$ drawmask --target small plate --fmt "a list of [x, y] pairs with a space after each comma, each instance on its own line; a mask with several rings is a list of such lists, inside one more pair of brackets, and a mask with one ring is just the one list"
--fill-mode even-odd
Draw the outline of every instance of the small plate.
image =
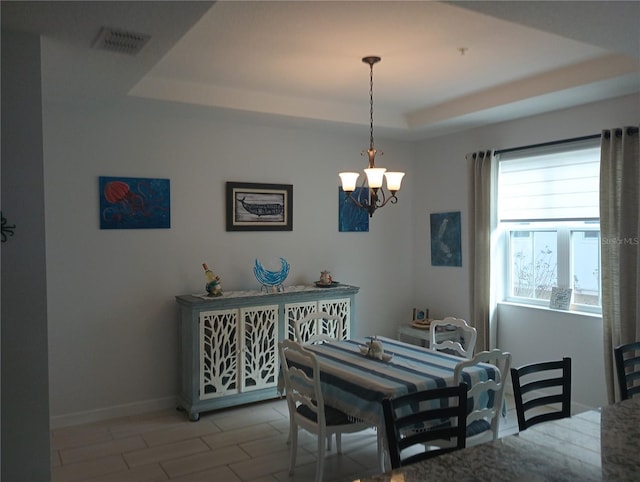
[[429, 329], [431, 323], [423, 323], [415, 321], [412, 321], [411, 324], [412, 327], [420, 329]]
[[340, 284], [339, 282], [335, 281], [332, 282], [328, 284], [329, 283], [323, 283], [319, 281], [316, 281], [315, 284], [316, 287], [323, 288], [327, 288], [334, 287]]

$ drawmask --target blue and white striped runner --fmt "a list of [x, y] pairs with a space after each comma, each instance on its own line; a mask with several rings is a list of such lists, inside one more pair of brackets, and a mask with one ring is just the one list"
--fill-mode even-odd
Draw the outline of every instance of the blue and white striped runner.
[[[394, 355], [392, 359], [386, 362], [369, 358], [361, 354], [360, 347], [365, 345], [369, 338], [364, 338], [304, 346], [316, 354], [320, 366], [323, 397], [326, 403], [337, 408], [354, 417], [377, 426], [383, 426], [382, 399], [395, 397], [412, 392], [452, 385], [455, 366], [463, 359], [385, 337], [376, 337], [382, 343], [385, 353]], [[500, 373], [494, 365], [483, 364], [467, 369], [463, 373], [463, 381], [470, 385], [481, 380], [500, 378]]]

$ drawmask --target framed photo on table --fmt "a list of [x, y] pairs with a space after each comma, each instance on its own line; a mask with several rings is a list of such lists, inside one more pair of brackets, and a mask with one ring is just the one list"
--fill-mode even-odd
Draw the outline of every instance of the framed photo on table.
[[427, 308], [413, 308], [413, 321], [416, 322], [426, 323], [429, 317], [429, 309]]
[[549, 307], [553, 309], [564, 310], [568, 310], [570, 306], [572, 294], [572, 288], [566, 288], [552, 287], [552, 292], [551, 294]]

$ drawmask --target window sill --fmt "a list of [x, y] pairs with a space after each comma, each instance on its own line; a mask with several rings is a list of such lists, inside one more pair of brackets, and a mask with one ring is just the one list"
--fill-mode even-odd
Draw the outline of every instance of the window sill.
[[549, 312], [555, 312], [570, 315], [593, 318], [597, 319], [602, 320], [602, 315], [599, 313], [585, 311], [571, 310], [563, 310], [553, 309], [543, 305], [535, 305], [509, 301], [501, 301], [496, 304], [501, 305], [506, 305], [535, 310], [541, 310]]

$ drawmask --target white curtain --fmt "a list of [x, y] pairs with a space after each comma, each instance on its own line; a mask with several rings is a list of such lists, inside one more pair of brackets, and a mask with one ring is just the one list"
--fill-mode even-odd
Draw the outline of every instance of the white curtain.
[[640, 304], [638, 297], [640, 290], [640, 168], [638, 127], [626, 127], [602, 131], [601, 145], [600, 190], [600, 221], [602, 241], [601, 246], [602, 313], [604, 334], [605, 374], [609, 404], [619, 400], [619, 392], [617, 388], [613, 350], [616, 346], [640, 340]]
[[491, 151], [480, 151], [466, 155], [470, 168], [471, 192], [470, 203], [470, 247], [471, 291], [470, 296], [472, 317], [469, 323], [477, 329], [476, 352], [490, 349], [496, 345], [496, 329], [494, 320], [495, 310], [495, 303], [491, 295], [495, 292], [492, 288], [490, 272], [491, 272], [492, 233], [495, 222], [495, 216], [493, 206], [495, 198], [491, 191], [495, 189], [497, 169]]

